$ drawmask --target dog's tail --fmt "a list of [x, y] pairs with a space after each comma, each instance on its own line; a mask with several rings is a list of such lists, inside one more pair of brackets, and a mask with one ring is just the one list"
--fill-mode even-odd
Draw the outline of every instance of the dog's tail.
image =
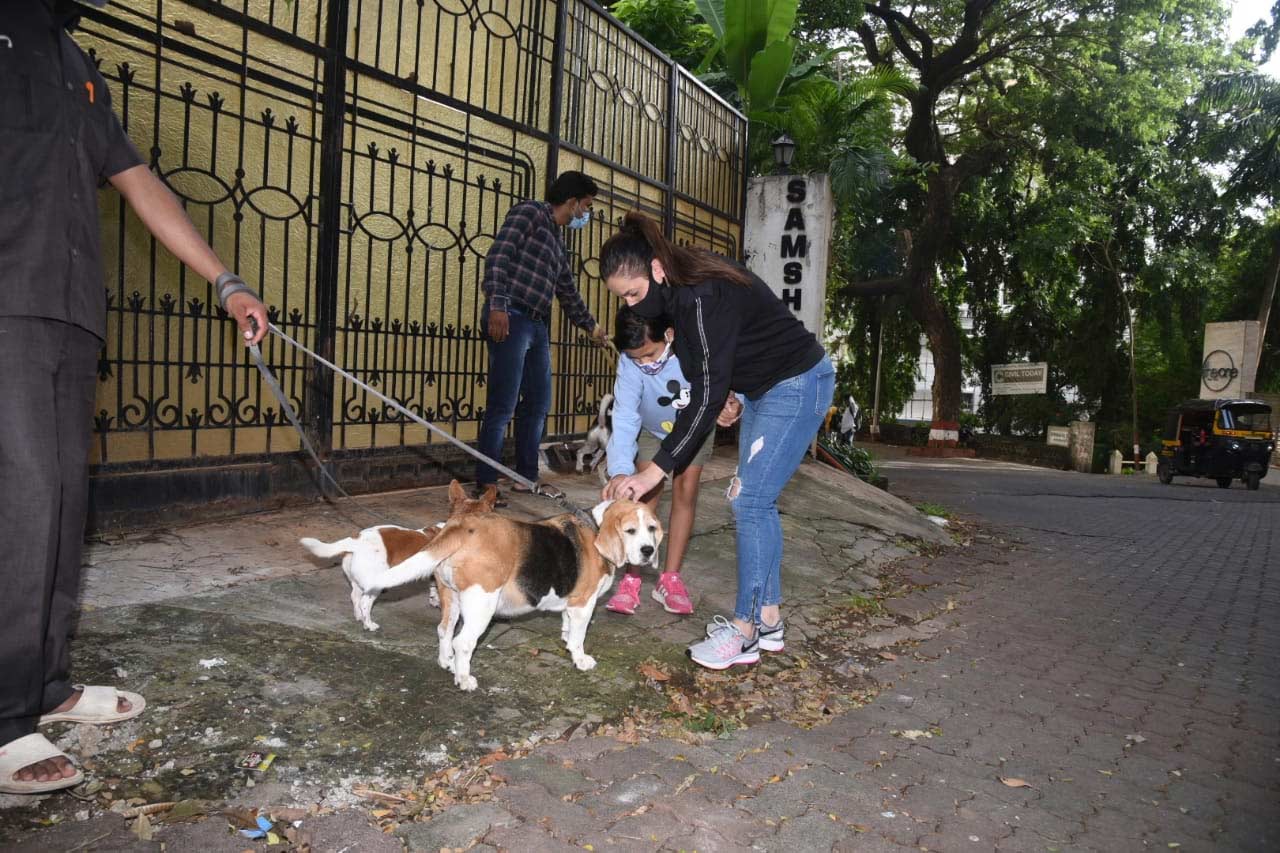
[[611, 409], [613, 402], [615, 396], [611, 393], [607, 393], [601, 398], [597, 421], [598, 426], [605, 429], [611, 429]]
[[464, 544], [468, 535], [452, 522], [447, 522], [428, 546], [402, 562], [361, 582], [368, 592], [376, 592], [388, 589], [432, 576], [441, 563], [453, 556]]
[[358, 540], [351, 538], [347, 538], [330, 543], [323, 542], [314, 538], [305, 537], [299, 540], [300, 544], [317, 557], [329, 558], [347, 554], [354, 550]]

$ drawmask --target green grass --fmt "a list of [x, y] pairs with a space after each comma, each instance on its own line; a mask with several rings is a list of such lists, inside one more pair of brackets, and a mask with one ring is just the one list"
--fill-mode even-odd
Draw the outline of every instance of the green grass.
[[879, 600], [860, 594], [854, 593], [846, 601], [846, 606], [853, 611], [863, 615], [878, 615], [884, 613], [884, 608]]
[[712, 733], [719, 737], [727, 737], [739, 726], [734, 719], [720, 716], [713, 711], [708, 710], [702, 717], [694, 716], [689, 717], [685, 724], [686, 728], [694, 732], [705, 732]]
[[937, 516], [946, 519], [950, 519], [953, 515], [947, 508], [939, 504], [930, 502], [924, 502], [915, 506], [919, 511], [927, 515]]

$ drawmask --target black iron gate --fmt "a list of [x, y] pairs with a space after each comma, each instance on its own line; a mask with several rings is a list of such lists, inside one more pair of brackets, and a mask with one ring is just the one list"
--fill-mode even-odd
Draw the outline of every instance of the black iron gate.
[[[572, 167], [590, 173], [602, 187], [595, 219], [570, 242], [579, 288], [600, 321], [610, 323], [614, 308], [598, 276], [597, 249], [626, 210], [640, 208], [662, 219], [675, 239], [739, 254], [747, 122], [697, 81], [628, 31], [590, 0], [183, 0], [155, 0], [86, 12], [78, 38], [98, 60], [129, 133], [227, 263], [260, 289], [276, 324], [415, 411], [468, 440], [475, 437], [483, 411], [486, 353], [478, 326], [483, 256], [510, 206], [524, 198], [541, 197], [548, 176]], [[146, 509], [186, 498], [262, 497], [292, 487], [279, 468], [299, 446], [214, 301], [210, 287], [159, 248], [114, 194], [103, 194], [109, 338], [102, 357], [94, 460], [98, 509]], [[424, 461], [450, 456], [425, 431], [272, 340], [265, 352], [319, 446], [353, 489], [422, 482]], [[552, 321], [554, 396], [548, 434], [581, 433], [612, 377], [612, 364], [557, 313]]]

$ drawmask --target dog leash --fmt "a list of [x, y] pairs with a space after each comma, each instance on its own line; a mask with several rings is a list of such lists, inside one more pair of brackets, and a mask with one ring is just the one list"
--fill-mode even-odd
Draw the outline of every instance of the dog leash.
[[[268, 330], [288, 344], [311, 357], [345, 379], [388, 405], [396, 411], [525, 487], [531, 494], [551, 500], [586, 523], [592, 530], [597, 528], [591, 514], [569, 502], [562, 493], [556, 492], [529, 480], [501, 463], [494, 460], [425, 419], [417, 415], [399, 403], [291, 337], [273, 324], [268, 323]], [[351, 497], [332, 476], [307, 437], [292, 407], [275, 377], [265, 363], [258, 345], [253, 343], [249, 348], [254, 363], [300, 437], [301, 443], [321, 473], [342, 496]], [[324, 496], [324, 489], [322, 484], [320, 490]], [[377, 515], [362, 508], [368, 514]]]

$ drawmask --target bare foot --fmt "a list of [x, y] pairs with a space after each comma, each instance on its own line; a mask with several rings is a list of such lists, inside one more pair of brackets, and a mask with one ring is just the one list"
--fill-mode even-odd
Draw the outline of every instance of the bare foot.
[[38, 762], [23, 768], [14, 773], [12, 777], [14, 781], [26, 782], [35, 781], [43, 782], [75, 776], [76, 769], [66, 757], [55, 757]]
[[[49, 713], [63, 713], [70, 710], [78, 703], [83, 691], [75, 690], [66, 700]], [[119, 697], [117, 704], [117, 709], [119, 713], [125, 713], [132, 709], [132, 704], [122, 697]]]

